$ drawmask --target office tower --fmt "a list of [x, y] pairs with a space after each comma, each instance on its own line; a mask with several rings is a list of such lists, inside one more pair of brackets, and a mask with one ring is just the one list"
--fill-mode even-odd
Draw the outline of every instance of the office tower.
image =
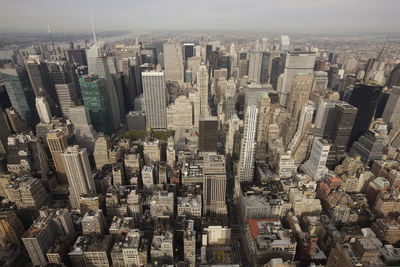
[[30, 101], [28, 93], [29, 90], [23, 85], [27, 83], [25, 82], [21, 79], [20, 75], [16, 69], [0, 69], [0, 79], [4, 82], [7, 93], [11, 102], [12, 106], [28, 124], [32, 127], [36, 124], [36, 111]]
[[206, 60], [208, 61], [210, 53], [213, 51], [213, 46], [211, 44], [207, 44], [206, 47]]
[[129, 110], [129, 108], [128, 110], [129, 103], [127, 107], [125, 104], [125, 96], [127, 93], [128, 88], [127, 90], [125, 83], [125, 77], [123, 73], [118, 73], [112, 76], [112, 77], [115, 89], [117, 93], [117, 96], [119, 105], [119, 109], [121, 120]]
[[345, 158], [346, 154], [347, 147], [353, 127], [357, 112], [357, 108], [354, 107], [345, 102], [340, 102], [335, 104], [334, 108], [330, 111], [328, 116], [326, 120], [327, 122], [324, 129], [324, 135], [330, 142], [332, 144], [330, 149], [327, 163], [327, 167], [331, 169], [339, 163]]
[[399, 64], [394, 67], [394, 68], [391, 72], [388, 78], [387, 83], [387, 87], [390, 88], [394, 86], [400, 86], [400, 64]]
[[313, 74], [307, 74], [299, 73], [293, 76], [291, 93], [290, 94], [287, 101], [287, 107], [288, 111], [292, 114], [292, 119], [297, 121], [300, 115], [303, 105], [306, 104], [309, 99], [312, 87], [313, 78]]
[[106, 136], [100, 134], [97, 138], [95, 144], [94, 153], [93, 153], [97, 170], [101, 170], [104, 165], [109, 164], [109, 159], [110, 139]]
[[96, 193], [96, 190], [89, 162], [88, 155], [85, 148], [81, 148], [76, 145], [74, 146], [70, 146], [61, 154], [61, 158], [65, 168], [68, 180], [69, 185], [70, 199], [71, 205], [73, 209], [79, 209], [79, 199], [82, 194]]
[[197, 73], [199, 68], [201, 64], [201, 57], [192, 57], [187, 60], [187, 66], [188, 70], [191, 70], [192, 74], [192, 84], [197, 82]]
[[239, 118], [236, 113], [228, 120], [228, 129], [225, 140], [225, 153], [228, 154], [232, 155], [233, 153], [234, 144], [235, 138], [235, 134], [239, 129], [242, 121]]
[[[88, 65], [88, 69], [89, 77], [98, 76], [99, 79], [103, 79], [103, 86], [105, 91], [103, 97], [106, 102], [109, 106], [110, 112], [109, 110], [110, 125], [109, 123], [111, 129], [116, 129], [120, 127], [121, 122], [121, 118], [120, 107], [118, 99], [118, 93], [113, 81], [112, 74], [116, 74], [115, 58], [108, 56], [99, 49], [99, 45], [96, 43], [89, 49], [87, 53]], [[84, 91], [81, 84], [81, 88], [82, 94]], [[82, 83], [82, 77], [79, 82]], [[92, 81], [97, 84], [97, 81]], [[92, 122], [93, 125], [96, 122]]]
[[183, 236], [183, 244], [184, 256], [184, 260], [188, 267], [195, 267], [196, 265], [196, 231], [194, 231], [194, 221], [192, 220], [186, 220], [185, 223], [185, 228]]
[[225, 201], [226, 195], [226, 179], [227, 181], [225, 162], [225, 157], [222, 155], [218, 155], [206, 153], [204, 155], [204, 163], [203, 167], [204, 179], [203, 185], [204, 189], [203, 198], [203, 205], [205, 213], [210, 214], [227, 214], [227, 209]]
[[257, 119], [258, 115], [258, 110], [256, 106], [252, 105], [247, 107], [244, 123], [244, 128], [243, 137], [241, 143], [241, 148], [237, 174], [240, 182], [245, 181], [252, 181], [254, 172], [254, 158], [256, 142]]
[[291, 51], [286, 54], [285, 66], [283, 74], [282, 87], [277, 89], [279, 93], [280, 99], [280, 106], [286, 107], [289, 96], [291, 93], [293, 79], [295, 75], [301, 73], [308, 74], [312, 74], [316, 55], [314, 52]]
[[200, 65], [200, 66], [197, 73], [197, 89], [200, 95], [200, 115], [205, 115], [206, 117], [209, 113], [208, 98], [209, 93], [208, 90], [208, 85], [209, 77], [206, 65]]
[[221, 57], [220, 52], [218, 47], [215, 51], [210, 52], [208, 60], [209, 72], [210, 75], [213, 76], [214, 70], [220, 69]]
[[5, 111], [7, 119], [9, 123], [11, 132], [16, 133], [26, 133], [30, 131], [31, 131], [31, 129], [27, 123], [16, 110], [12, 106], [11, 108], [7, 108]]
[[279, 76], [283, 73], [283, 68], [282, 64], [283, 64], [282, 58], [278, 57], [272, 59], [271, 71], [271, 75], [270, 82], [272, 86], [275, 90], [277, 90], [278, 80]]
[[385, 123], [388, 124], [389, 128], [394, 129], [394, 132], [398, 130], [400, 126], [400, 87], [398, 86], [394, 86], [388, 91], [387, 92], [389, 93], [389, 97], [383, 113], [382, 117]]
[[239, 78], [243, 78], [243, 77], [248, 75], [249, 65], [249, 61], [246, 59], [240, 59], [239, 62]]
[[20, 134], [18, 135], [12, 135], [8, 137], [7, 170], [13, 173], [20, 174], [30, 174], [36, 177], [40, 177], [46, 180], [49, 169], [47, 156], [41, 139], [39, 139], [32, 134], [26, 135]]
[[154, 166], [152, 165], [144, 165], [141, 172], [142, 176], [142, 179], [143, 187], [147, 189], [151, 188], [154, 184], [154, 171], [155, 173]]
[[330, 113], [335, 107], [337, 102], [332, 100], [326, 99], [321, 99], [319, 105], [318, 103], [318, 108], [316, 114], [314, 122], [314, 126], [322, 136], [325, 136], [326, 128], [328, 128], [329, 127], [325, 127], [329, 124], [328, 120], [328, 117]]
[[164, 73], [162, 72], [151, 71], [147, 71], [142, 73], [143, 86], [143, 90], [144, 94], [146, 115], [146, 121], [147, 127], [151, 127], [153, 129], [166, 129], [167, 127], [166, 111], [167, 95]]
[[356, 141], [352, 145], [349, 152], [350, 156], [360, 155], [362, 160], [366, 165], [371, 166], [373, 161], [377, 160], [381, 160], [383, 156], [383, 149], [386, 144], [387, 138], [387, 126], [381, 117], [373, 122], [373, 124], [369, 130], [364, 134]]
[[330, 144], [324, 139], [315, 137], [313, 142], [309, 159], [301, 167], [304, 172], [312, 177], [315, 181], [319, 181], [322, 177], [322, 175], [328, 172], [328, 168], [326, 166], [327, 161], [330, 148]]
[[68, 118], [69, 118], [69, 113], [71, 105], [80, 103], [79, 102], [78, 91], [73, 83], [70, 83], [66, 84], [55, 84], [55, 88], [63, 117]]
[[[0, 109], [5, 110], [3, 109], [10, 108], [12, 105], [10, 99], [7, 92], [6, 88], [4, 84], [1, 84], [0, 87]], [[1, 71], [0, 74], [1, 76]], [[1, 77], [0, 79], [2, 79]]]
[[183, 54], [184, 60], [189, 60], [187, 59], [194, 56], [194, 44], [192, 43], [184, 43], [183, 46]]
[[169, 41], [163, 44], [164, 58], [165, 80], [168, 81], [174, 82], [183, 83], [184, 68], [183, 63], [182, 50], [180, 45], [176, 43]]
[[256, 133], [256, 141], [255, 160], [265, 160], [267, 153], [268, 131], [270, 120], [270, 109], [271, 101], [267, 93], [263, 93], [259, 98], [258, 103], [257, 132]]
[[6, 247], [8, 243], [11, 243], [17, 245], [22, 245], [21, 238], [24, 231], [24, 228], [20, 220], [13, 211], [1, 211], [0, 214], [0, 245], [1, 249]]
[[18, 209], [38, 210], [42, 206], [50, 204], [50, 197], [47, 193], [42, 183], [41, 179], [32, 178], [31, 176], [24, 175], [16, 178], [9, 179], [8, 186], [4, 188], [5, 193], [9, 201], [13, 202]]
[[367, 83], [362, 83], [356, 84], [353, 90], [349, 103], [350, 104], [358, 109], [358, 111], [354, 123], [349, 142], [349, 146], [354, 142], [362, 135], [367, 131], [374, 116], [380, 95], [382, 90], [381, 86], [372, 82]]
[[88, 65], [87, 60], [85, 49], [74, 49], [72, 50], [67, 50], [67, 57], [69, 62], [77, 66], [86, 66]]
[[305, 158], [307, 153], [310, 140], [310, 129], [312, 125], [313, 116], [315, 108], [311, 104], [307, 103], [302, 108], [301, 113], [299, 118], [296, 132], [291, 140], [288, 145], [288, 149], [291, 150], [291, 154], [296, 164], [303, 162]]
[[261, 73], [262, 59], [262, 53], [261, 51], [257, 51], [253, 50], [249, 52], [249, 57], [248, 76], [248, 81], [258, 83], [260, 82]]
[[91, 124], [86, 112], [85, 106], [70, 107], [70, 119], [73, 125], [75, 138], [80, 147], [86, 148], [89, 153], [93, 153], [96, 137], [97, 139], [97, 133]]
[[285, 36], [281, 36], [281, 53], [285, 53], [289, 51], [290, 47], [290, 41], [289, 36], [283, 35]]
[[80, 78], [79, 80], [83, 99], [87, 113], [89, 116], [91, 123], [97, 132], [102, 132], [106, 134], [111, 135], [113, 131], [112, 124], [110, 120], [114, 119], [110, 116], [112, 112], [110, 106], [110, 102], [108, 102], [106, 89], [105, 84], [105, 80], [97, 76], [91, 75], [93, 76], [85, 76]]
[[63, 164], [61, 159], [61, 155], [65, 150], [67, 148], [68, 144], [67, 140], [68, 138], [63, 132], [59, 131], [52, 131], [46, 136], [46, 140], [56, 169], [60, 184], [68, 184], [65, 168]]
[[40, 120], [43, 123], [50, 123], [52, 117], [49, 105], [48, 104], [46, 98], [42, 97], [38, 96], [40, 97], [36, 97], [36, 109], [37, 109]]
[[12, 129], [7, 120], [7, 116], [5, 112], [4, 111], [0, 109], [0, 155], [5, 155], [7, 150], [7, 146], [8, 138], [11, 134], [11, 131]]
[[106, 222], [105, 218], [101, 209], [93, 212], [86, 212], [83, 217], [81, 221], [82, 229], [82, 233], [85, 235], [104, 235], [105, 233], [107, 223]]
[[185, 96], [178, 96], [173, 104], [170, 104], [167, 109], [167, 123], [168, 129], [172, 129], [175, 130], [175, 136], [179, 139], [185, 131], [193, 126], [193, 111], [192, 113], [193, 108], [190, 99]]
[[199, 121], [199, 127], [198, 148], [199, 152], [216, 152], [217, 150], [218, 132], [218, 118], [215, 116], [207, 116], [201, 115]]
[[222, 69], [226, 69], [227, 71], [227, 76], [225, 76], [229, 79], [230, 78], [231, 70], [231, 56], [227, 55], [221, 55], [220, 60], [220, 68]]
[[327, 89], [328, 83], [328, 73], [324, 71], [314, 71], [313, 74], [313, 79], [312, 90], [323, 90]]

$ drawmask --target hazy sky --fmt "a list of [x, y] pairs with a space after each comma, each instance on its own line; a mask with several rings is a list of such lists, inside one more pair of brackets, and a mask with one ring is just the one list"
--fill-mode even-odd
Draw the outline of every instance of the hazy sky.
[[129, 30], [134, 32], [151, 30], [155, 31], [170, 30], [191, 30], [195, 31], [210, 30], [281, 32], [314, 32], [323, 33], [358, 32], [399, 32], [400, 22], [400, 0], [232, 0], [0, 0], [0, 32], [16, 31], [21, 32], [46, 32], [46, 24], [50, 22], [53, 32], [90, 32], [90, 9], [92, 9], [95, 17], [96, 30]]

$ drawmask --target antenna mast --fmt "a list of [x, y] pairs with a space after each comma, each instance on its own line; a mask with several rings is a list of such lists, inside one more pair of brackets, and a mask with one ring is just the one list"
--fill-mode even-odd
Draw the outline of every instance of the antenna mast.
[[92, 10], [90, 10], [91, 17], [92, 31], [93, 35], [94, 43], [97, 43], [97, 40], [95, 31], [94, 20], [94, 16]]
[[47, 25], [50, 38], [50, 39], [52, 46], [54, 54], [55, 55], [56, 55], [56, 51], [52, 36], [50, 26], [49, 24]]

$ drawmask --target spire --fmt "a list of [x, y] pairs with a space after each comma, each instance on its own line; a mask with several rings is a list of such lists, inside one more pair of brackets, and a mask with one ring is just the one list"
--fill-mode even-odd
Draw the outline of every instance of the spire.
[[52, 46], [54, 55], [56, 55], [56, 51], [52, 36], [50, 26], [49, 24], [47, 25], [50, 38], [50, 39]]
[[95, 31], [94, 20], [94, 16], [92, 10], [90, 10], [91, 16], [92, 31], [93, 35], [94, 43], [97, 43], [96, 35]]

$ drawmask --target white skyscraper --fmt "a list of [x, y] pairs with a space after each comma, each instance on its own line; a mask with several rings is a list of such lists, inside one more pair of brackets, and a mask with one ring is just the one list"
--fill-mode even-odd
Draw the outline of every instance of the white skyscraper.
[[281, 52], [284, 53], [288, 51], [289, 51], [290, 41], [289, 36], [283, 35], [285, 36], [281, 36]]
[[102, 78], [105, 80], [105, 84], [107, 95], [108, 100], [110, 104], [112, 121], [110, 122], [115, 130], [120, 126], [121, 122], [121, 117], [119, 101], [117, 89], [115, 88], [113, 80], [111, 74], [116, 74], [116, 69], [115, 58], [101, 55], [100, 46], [97, 42], [91, 48], [87, 50], [88, 72], [89, 75], [96, 75], [100, 78]]
[[166, 129], [167, 127], [166, 105], [167, 101], [167, 91], [163, 72], [153, 71], [146, 72], [142, 72], [142, 76], [143, 92], [145, 101], [146, 119], [146, 125], [154, 129]]
[[52, 117], [49, 105], [45, 97], [36, 97], [36, 103], [35, 103], [38, 114], [41, 122], [46, 123], [50, 123]]
[[76, 140], [80, 147], [86, 148], [89, 153], [93, 153], [95, 144], [95, 140], [96, 140], [98, 135], [96, 131], [91, 124], [85, 108], [84, 106], [77, 106], [75, 107], [71, 107], [69, 113], [69, 117], [73, 125], [74, 133]]
[[257, 123], [258, 110], [256, 106], [252, 105], [247, 107], [247, 109], [244, 124], [244, 130], [243, 137], [241, 143], [241, 150], [239, 162], [238, 167], [238, 173], [237, 171], [239, 181], [252, 181], [254, 172], [254, 160], [256, 135]]
[[292, 51], [287, 53], [286, 57], [284, 73], [283, 74], [283, 78], [281, 86], [278, 86], [278, 90], [280, 99], [280, 106], [286, 107], [288, 99], [292, 89], [292, 85], [293, 79], [295, 75], [300, 73], [309, 74], [313, 74], [313, 70], [316, 57], [316, 54], [313, 52]]
[[312, 177], [315, 181], [319, 181], [322, 175], [328, 172], [328, 167], [327, 169], [326, 164], [330, 148], [330, 144], [325, 140], [321, 138], [314, 138], [312, 148], [309, 159], [301, 166], [304, 172]]
[[197, 90], [199, 91], [200, 95], [200, 114], [203, 115], [207, 116], [209, 115], [208, 96], [208, 82], [209, 78], [208, 71], [206, 65], [200, 65], [197, 75]]
[[165, 80], [170, 81], [174, 81], [179, 83], [183, 83], [184, 79], [184, 72], [183, 59], [182, 50], [181, 46], [174, 42], [169, 41], [169, 42], [164, 43], [163, 47], [164, 55]]
[[261, 71], [262, 59], [262, 53], [259, 51], [254, 51], [254, 50], [249, 52], [249, 60], [248, 77], [248, 81], [253, 82], [259, 82], [260, 80]]
[[61, 155], [61, 158], [65, 169], [69, 185], [69, 187], [71, 206], [75, 209], [79, 209], [79, 199], [82, 194], [96, 193], [96, 190], [92, 173], [89, 162], [88, 155], [85, 148], [80, 148], [78, 145], [68, 147]]

